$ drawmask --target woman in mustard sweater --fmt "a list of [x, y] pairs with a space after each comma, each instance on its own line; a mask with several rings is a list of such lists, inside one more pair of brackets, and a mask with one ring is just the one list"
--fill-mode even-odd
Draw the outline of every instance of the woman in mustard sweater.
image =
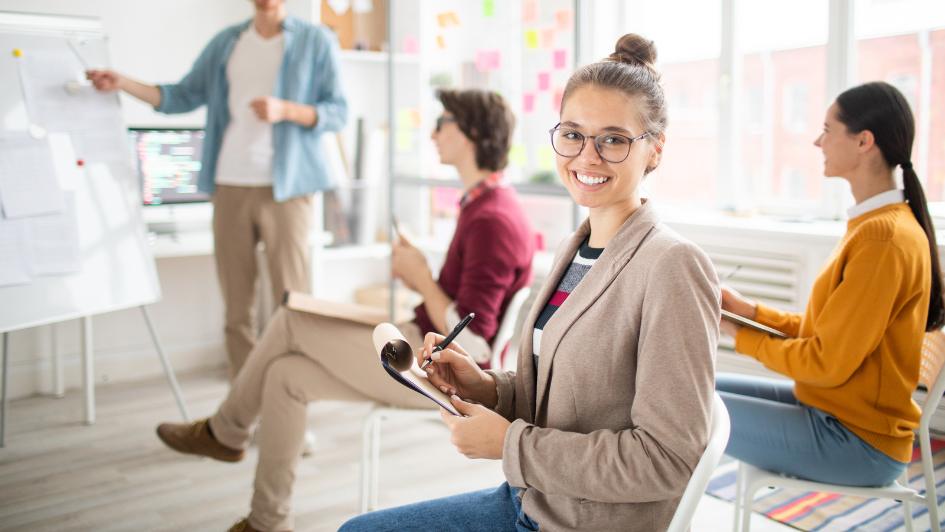
[[[842, 177], [848, 181], [857, 204], [849, 210], [848, 230], [814, 284], [805, 313], [786, 313], [749, 300], [724, 287], [721, 307], [785, 332], [790, 338], [781, 339], [722, 321], [722, 331], [735, 337], [737, 351], [756, 358], [769, 368], [794, 380], [789, 382], [719, 374], [716, 386], [732, 416], [732, 433], [726, 452], [737, 459], [770, 470], [812, 480], [860, 486], [886, 485], [901, 475], [912, 454], [913, 433], [921, 413], [911, 396], [918, 382], [923, 332], [941, 328], [945, 320], [937, 245], [923, 190], [910, 161], [914, 135], [914, 118], [904, 96], [890, 84], [875, 81], [843, 92], [828, 109], [823, 131], [814, 143], [824, 152], [824, 175]], [[898, 165], [902, 170], [904, 190], [898, 189], [893, 171]]]

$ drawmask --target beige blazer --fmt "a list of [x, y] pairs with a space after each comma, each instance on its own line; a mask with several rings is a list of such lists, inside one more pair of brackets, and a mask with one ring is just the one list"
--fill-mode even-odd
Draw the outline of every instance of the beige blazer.
[[716, 272], [704, 252], [659, 222], [652, 204], [647, 202], [626, 221], [596, 262], [543, 329], [536, 380], [532, 355], [533, 325], [590, 229], [587, 221], [559, 248], [552, 270], [542, 286], [523, 328], [516, 372], [495, 372], [499, 400], [496, 411], [513, 421], [504, 440], [503, 469], [510, 486], [524, 488], [523, 509], [543, 530], [648, 531], [666, 530], [692, 472], [707, 444], [720, 313], [720, 294]]

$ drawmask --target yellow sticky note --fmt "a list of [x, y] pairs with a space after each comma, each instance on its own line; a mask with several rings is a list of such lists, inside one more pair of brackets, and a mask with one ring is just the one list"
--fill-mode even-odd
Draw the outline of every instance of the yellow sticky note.
[[414, 132], [409, 129], [398, 129], [396, 135], [396, 144], [398, 152], [408, 152], [413, 150], [414, 146]]
[[527, 155], [525, 147], [523, 144], [513, 144], [510, 150], [509, 155], [509, 161], [512, 165], [519, 166], [524, 166], [527, 161]]
[[540, 146], [537, 153], [538, 165], [539, 169], [551, 170], [555, 168], [555, 155], [552, 148], [549, 146]]
[[444, 38], [443, 35], [437, 35], [436, 38], [437, 45], [439, 49], [445, 49], [446, 47], [446, 43]]
[[23, 56], [23, 54], [22, 50], [16, 48], [12, 50], [12, 55], [17, 58], [19, 58]]
[[525, 31], [525, 45], [527, 49], [537, 49], [539, 45], [539, 35], [537, 30], [532, 29]]

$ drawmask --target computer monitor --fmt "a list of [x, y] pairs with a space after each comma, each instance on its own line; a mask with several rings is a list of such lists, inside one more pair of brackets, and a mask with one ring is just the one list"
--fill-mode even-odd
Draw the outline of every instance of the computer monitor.
[[129, 128], [130, 142], [139, 176], [142, 204], [146, 206], [204, 202], [209, 201], [210, 196], [197, 190], [197, 183], [201, 165], [202, 146], [204, 135], [203, 129], [197, 128]]

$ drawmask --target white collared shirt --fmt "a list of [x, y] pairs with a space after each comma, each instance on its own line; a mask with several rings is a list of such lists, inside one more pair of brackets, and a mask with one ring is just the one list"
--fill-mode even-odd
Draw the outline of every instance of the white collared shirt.
[[895, 189], [877, 194], [859, 203], [848, 209], [848, 218], [852, 219], [885, 206], [897, 203], [901, 203], [905, 201], [903, 189]]

